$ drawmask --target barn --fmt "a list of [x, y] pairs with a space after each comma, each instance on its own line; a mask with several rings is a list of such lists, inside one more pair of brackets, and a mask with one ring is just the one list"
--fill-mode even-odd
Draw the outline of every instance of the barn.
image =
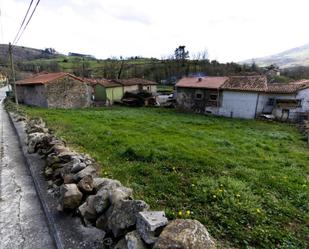
[[22, 80], [16, 82], [16, 89], [17, 93], [18, 101], [27, 105], [51, 108], [78, 108], [87, 107], [91, 105], [91, 91], [87, 84], [81, 79], [71, 74], [63, 72], [57, 73], [46, 73], [35, 75], [29, 78]]

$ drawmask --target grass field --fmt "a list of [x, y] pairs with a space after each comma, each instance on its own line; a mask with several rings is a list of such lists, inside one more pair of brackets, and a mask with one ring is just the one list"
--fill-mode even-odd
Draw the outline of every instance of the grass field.
[[102, 166], [102, 175], [118, 179], [124, 184], [134, 189], [135, 197], [143, 199], [151, 205], [153, 209], [165, 209], [169, 217], [185, 217], [197, 219], [206, 225], [212, 235], [218, 240], [238, 248], [308, 248], [309, 193], [308, 184], [309, 162], [309, 147], [304, 138], [294, 127], [284, 124], [200, 116], [191, 114], [178, 113], [174, 110], [140, 108], [134, 109], [120, 107], [78, 110], [49, 110], [29, 107], [25, 109], [31, 116], [41, 116], [56, 133], [67, 140], [74, 147], [93, 156]]

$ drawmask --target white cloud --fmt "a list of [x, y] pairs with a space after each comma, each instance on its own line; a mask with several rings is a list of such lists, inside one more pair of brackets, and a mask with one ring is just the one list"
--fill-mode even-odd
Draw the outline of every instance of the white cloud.
[[[309, 42], [309, 33], [307, 29], [307, 12], [309, 5], [308, 0], [262, 0], [258, 1], [238, 0], [189, 0], [170, 1], [166, 0], [103, 0], [55, 0], [41, 2], [30, 24], [21, 40], [20, 45], [42, 48], [47, 47], [53, 47], [62, 52], [72, 51], [93, 54], [101, 58], [117, 55], [129, 56], [136, 55], [161, 57], [163, 55], [171, 54], [178, 45], [186, 45], [189, 51], [193, 53], [208, 48], [211, 58], [223, 61], [236, 61], [270, 54]], [[29, 3], [23, 0], [2, 0], [0, 4], [5, 37], [0, 42], [7, 42], [12, 40], [18, 28]]]

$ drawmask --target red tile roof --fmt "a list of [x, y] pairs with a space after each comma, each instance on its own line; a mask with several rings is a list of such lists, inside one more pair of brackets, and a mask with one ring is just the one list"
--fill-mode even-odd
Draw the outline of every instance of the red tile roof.
[[125, 86], [136, 85], [157, 85], [157, 83], [153, 81], [148, 80], [141, 78], [132, 78], [128, 79], [121, 79], [113, 80], [116, 82], [121, 84]]
[[218, 89], [230, 78], [226, 77], [199, 77], [201, 78], [195, 77], [184, 77], [177, 82], [176, 87], [187, 88], [197, 88], [214, 89]]
[[221, 87], [221, 89], [228, 90], [247, 91], [253, 91], [262, 92], [267, 90], [267, 76], [257, 75], [255, 76], [233, 76], [229, 77], [229, 80], [224, 83]]
[[272, 93], [295, 93], [302, 89], [309, 88], [309, 80], [299, 80], [301, 81], [292, 82], [287, 84], [281, 83], [272, 83], [268, 84], [268, 87], [267, 92]]
[[84, 81], [92, 85], [100, 84], [101, 85], [107, 88], [115, 87], [119, 87], [123, 86], [121, 84], [114, 81], [115, 80], [101, 79], [93, 79], [87, 78], [85, 79], [84, 80]]
[[33, 75], [35, 76], [26, 79], [17, 81], [16, 84], [19, 85], [25, 85], [42, 84], [46, 84], [54, 81], [61, 78], [68, 76], [77, 80], [82, 81], [84, 81], [83, 80], [71, 74], [63, 72], [60, 72], [56, 73], [48, 73]]

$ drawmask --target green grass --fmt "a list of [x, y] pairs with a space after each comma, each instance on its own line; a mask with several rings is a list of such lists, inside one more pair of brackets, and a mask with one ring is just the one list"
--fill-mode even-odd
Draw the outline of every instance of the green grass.
[[203, 223], [217, 240], [239, 248], [253, 247], [258, 248], [308, 248], [309, 192], [308, 186], [309, 156], [309, 148], [303, 136], [292, 126], [284, 124], [200, 116], [196, 115], [179, 113], [174, 110], [140, 108], [134, 109], [120, 107], [77, 110], [50, 110], [28, 107], [26, 110], [29, 115], [43, 117], [58, 135], [66, 139], [70, 145], [83, 152], [87, 152], [102, 164], [102, 176], [119, 179], [123, 184], [134, 188], [135, 197], [143, 199], [150, 204], [153, 209], [164, 209], [170, 218], [181, 217], [197, 219]]

